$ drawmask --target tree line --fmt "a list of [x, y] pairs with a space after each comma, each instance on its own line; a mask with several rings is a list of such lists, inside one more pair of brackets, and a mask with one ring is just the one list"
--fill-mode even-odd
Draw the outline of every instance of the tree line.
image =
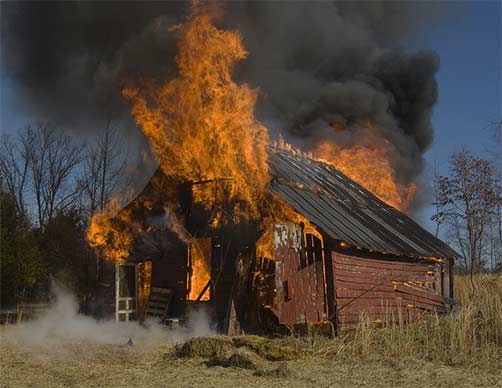
[[0, 205], [1, 215], [0, 244], [1, 306], [12, 305], [21, 300], [30, 300], [46, 293], [50, 277], [56, 277], [72, 288], [81, 300], [84, 309], [88, 308], [96, 286], [96, 257], [85, 241], [85, 233], [90, 217], [97, 211], [103, 210], [113, 194], [123, 188], [126, 158], [117, 128], [109, 121], [91, 142], [85, 143], [45, 121], [24, 128], [13, 135], [3, 135], [0, 147]]

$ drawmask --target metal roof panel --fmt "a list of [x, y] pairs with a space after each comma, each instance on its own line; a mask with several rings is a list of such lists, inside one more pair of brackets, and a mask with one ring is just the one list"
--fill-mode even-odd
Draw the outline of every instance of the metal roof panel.
[[274, 150], [269, 153], [269, 164], [273, 178], [270, 184], [271, 190], [277, 193], [297, 211], [306, 217], [332, 237], [346, 242], [352, 245], [391, 254], [426, 257], [449, 258], [461, 256], [442, 241], [427, 231], [406, 215], [380, 200], [370, 192], [343, 174], [334, 167], [291, 152]]

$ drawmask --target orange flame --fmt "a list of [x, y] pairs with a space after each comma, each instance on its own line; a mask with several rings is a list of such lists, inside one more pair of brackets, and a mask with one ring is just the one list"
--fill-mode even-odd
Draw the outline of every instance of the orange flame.
[[200, 295], [210, 280], [211, 278], [211, 238], [194, 238], [190, 246], [190, 260], [191, 264], [189, 280], [189, 289], [188, 300], [197, 300], [198, 296], [202, 301], [210, 299], [210, 287], [205, 290], [204, 294]]
[[[223, 214], [223, 207], [216, 206], [211, 226], [219, 226], [230, 213], [233, 222], [243, 219], [260, 219], [264, 232], [257, 244], [258, 256], [273, 258], [273, 231], [275, 223], [291, 221], [308, 224], [308, 220], [301, 216], [279, 198], [266, 190], [270, 178], [267, 161], [268, 131], [254, 118], [254, 107], [258, 93], [247, 84], [238, 84], [232, 80], [232, 72], [235, 64], [247, 56], [239, 32], [222, 30], [213, 25], [214, 13], [201, 13], [195, 10], [184, 25], [177, 26], [173, 33], [179, 33], [179, 52], [176, 58], [179, 71], [177, 77], [161, 85], [149, 80], [140, 85], [131, 84], [124, 88], [123, 94], [132, 104], [131, 112], [138, 126], [147, 138], [163, 172], [179, 182], [206, 183], [193, 186], [194, 201], [206, 207], [231, 203], [233, 208]], [[377, 146], [377, 142], [370, 141], [347, 149], [329, 141], [321, 143], [312, 153], [315, 158], [333, 165], [384, 201], [401, 210], [407, 211], [416, 190], [414, 184], [404, 185], [397, 183], [394, 171], [389, 160], [394, 149], [390, 146]], [[132, 210], [123, 210], [117, 214], [116, 202], [111, 202], [109, 209], [92, 217], [87, 236], [89, 243], [109, 260], [119, 263], [127, 260], [133, 240]], [[193, 262], [194, 276], [191, 299], [207, 283], [210, 271], [202, 260]], [[167, 205], [171, 215], [170, 228], [177, 233], [184, 242], [191, 243], [193, 239], [183, 229], [183, 220], [175, 215], [176, 206]], [[344, 130], [337, 125], [336, 131]]]
[[138, 307], [140, 318], [144, 320], [146, 310], [146, 306], [148, 299], [150, 295], [151, 287], [152, 263], [151, 261], [145, 261], [147, 262], [138, 263], [137, 269], [138, 273]]
[[321, 142], [312, 153], [313, 158], [334, 166], [350, 178], [371, 192], [384, 202], [404, 212], [408, 211], [416, 193], [416, 185], [412, 183], [408, 184], [402, 184], [397, 181], [395, 170], [391, 163], [391, 156], [398, 151], [391, 143], [383, 141], [374, 134], [374, 126], [368, 118], [361, 129], [366, 137], [359, 144], [346, 148], [340, 146], [331, 141]]
[[86, 237], [89, 244], [108, 260], [117, 263], [124, 263], [129, 255], [130, 250], [133, 242], [131, 210], [125, 209], [119, 211], [121, 208], [117, 199], [113, 197], [107, 207], [103, 212], [95, 213], [91, 218]]
[[132, 103], [132, 113], [137, 124], [148, 139], [164, 173], [184, 181], [201, 182], [221, 179], [226, 190], [215, 195], [212, 185], [200, 185], [194, 192], [194, 200], [208, 207], [217, 201], [230, 200], [244, 210], [239, 212], [248, 218], [257, 217], [259, 200], [269, 179], [266, 148], [268, 141], [267, 129], [254, 119], [254, 109], [257, 93], [246, 84], [238, 85], [232, 80], [231, 75], [235, 63], [247, 56], [239, 32], [220, 30], [212, 24], [213, 15], [194, 12], [185, 25], [180, 28], [179, 52], [176, 59], [179, 70], [178, 77], [161, 86], [149, 81], [141, 87], [128, 85], [122, 92]]

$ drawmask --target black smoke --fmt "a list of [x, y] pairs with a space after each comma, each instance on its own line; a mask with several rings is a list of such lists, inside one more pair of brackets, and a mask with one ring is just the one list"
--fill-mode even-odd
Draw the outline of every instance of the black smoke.
[[[320, 140], [330, 139], [346, 147], [361, 142], [366, 133], [360, 130], [362, 120], [369, 118], [374, 123], [379, 138], [392, 144], [396, 150], [393, 162], [402, 183], [412, 182], [423, 170], [423, 154], [434, 140], [430, 117], [437, 98], [436, 74], [440, 58], [432, 51], [409, 52], [406, 47], [416, 34], [442, 20], [450, 10], [445, 3], [379, 1], [361, 2], [234, 2], [222, 3], [222, 17], [218, 23], [224, 27], [240, 30], [250, 55], [237, 69], [238, 79], [259, 88], [258, 116], [275, 134], [281, 133], [289, 140], [306, 148], [313, 148]], [[163, 81], [175, 76], [176, 32], [169, 32], [170, 28], [183, 20], [189, 12], [190, 5], [186, 2], [1, 2], [1, 35], [2, 75], [12, 79], [26, 109], [45, 119], [56, 120], [81, 130], [90, 128], [111, 111], [117, 116], [128, 117], [128, 106], [121, 96], [121, 85], [131, 79], [154, 78]], [[341, 125], [343, 131], [333, 130]]]

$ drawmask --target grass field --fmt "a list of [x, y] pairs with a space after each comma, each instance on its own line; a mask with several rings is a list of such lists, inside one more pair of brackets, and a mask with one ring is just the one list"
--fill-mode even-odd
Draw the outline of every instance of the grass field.
[[333, 339], [317, 336], [300, 339], [292, 337], [272, 340], [253, 336], [195, 338], [179, 346], [161, 342], [124, 346], [96, 344], [84, 340], [55, 342], [34, 347], [10, 340], [13, 328], [3, 328], [2, 333], [0, 387], [254, 387], [502, 387], [502, 276], [482, 275], [476, 277], [474, 291], [468, 278], [457, 277], [456, 290], [461, 306], [453, 315], [445, 317], [431, 317], [412, 324], [400, 322], [378, 329], [363, 323], [353, 336]]

